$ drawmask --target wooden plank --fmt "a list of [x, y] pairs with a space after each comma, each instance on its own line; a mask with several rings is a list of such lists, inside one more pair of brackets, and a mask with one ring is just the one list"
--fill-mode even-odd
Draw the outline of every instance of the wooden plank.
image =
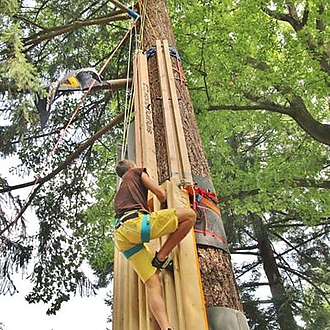
[[[171, 323], [175, 329], [185, 329], [180, 326], [180, 319], [183, 314], [182, 305], [177, 298], [176, 292], [177, 290], [175, 286], [175, 281], [172, 274], [166, 273], [168, 272], [163, 272], [162, 276], [164, 292], [164, 297], [167, 311], [169, 319]], [[167, 203], [169, 208], [174, 203], [172, 191], [170, 181], [166, 180], [163, 184], [164, 188], [167, 193]], [[160, 239], [162, 245], [164, 244], [168, 236], [165, 236]], [[174, 259], [175, 253], [176, 252], [172, 253], [170, 257]]]
[[[139, 133], [141, 144], [136, 143], [136, 148], [141, 156], [139, 165], [147, 168], [149, 176], [156, 182], [158, 182], [156, 155], [154, 139], [154, 134], [152, 113], [149, 82], [146, 56], [140, 51], [136, 54], [137, 62], [137, 92], [138, 96], [137, 100], [138, 104], [134, 105], [139, 113], [139, 121], [136, 125], [136, 129]], [[147, 296], [144, 284], [139, 280], [138, 304], [140, 309], [139, 319], [140, 329], [151, 330], [159, 330], [159, 327], [157, 323], [154, 319], [149, 309]], [[153, 250], [158, 250], [160, 244], [159, 240], [153, 240], [150, 244]], [[158, 211], [160, 204], [154, 196], [152, 199], [154, 209]], [[147, 197], [151, 198], [152, 196]]]
[[141, 155], [141, 162], [137, 166], [146, 167], [146, 152], [145, 152], [147, 141], [145, 132], [146, 128], [146, 117], [145, 112], [144, 101], [143, 84], [145, 80], [145, 72], [143, 72], [142, 60], [143, 56], [142, 51], [138, 51], [136, 55], [137, 63], [137, 80], [136, 93], [138, 96], [138, 101], [139, 103], [135, 105], [138, 109], [139, 115], [138, 129], [141, 141], [141, 144], [139, 145], [136, 144], [136, 149], [140, 151]]
[[167, 74], [165, 63], [164, 50], [161, 44], [160, 40], [156, 40], [156, 44], [157, 60], [160, 82], [161, 92], [162, 98], [165, 127], [166, 134], [165, 132], [169, 168], [171, 177], [178, 177], [179, 175], [178, 154], [176, 136], [174, 128], [174, 124], [172, 114], [172, 104], [170, 100], [171, 97], [168, 83]]
[[[164, 113], [166, 128], [166, 133], [169, 162], [172, 174], [167, 194], [168, 198], [168, 207], [172, 207], [176, 208], [189, 205], [189, 197], [186, 191], [179, 188], [179, 180], [183, 179], [192, 182], [191, 170], [186, 145], [177, 95], [173, 73], [172, 64], [169, 53], [167, 41], [163, 41], [163, 48], [160, 41], [156, 41], [156, 46]], [[184, 315], [184, 317], [178, 319], [180, 329], [195, 330], [208, 329], [206, 312], [202, 287], [201, 283], [198, 259], [193, 230], [190, 232], [174, 251], [175, 274], [174, 274], [177, 309], [177, 315]], [[171, 160], [175, 157], [175, 161]]]
[[[193, 230], [191, 230], [189, 234], [183, 239], [175, 250], [175, 256], [174, 261], [177, 266], [175, 266], [175, 284], [177, 296], [177, 300], [182, 304], [182, 309], [184, 317], [184, 325], [180, 324], [180, 329], [199, 330], [207, 330], [208, 328], [206, 311], [201, 281], [196, 247]], [[177, 180], [171, 179], [173, 205], [169, 206], [177, 208], [187, 204], [188, 196], [186, 191], [179, 188]]]
[[140, 311], [139, 308], [139, 304], [137, 304], [136, 299], [139, 295], [139, 288], [138, 283], [139, 279], [134, 271], [131, 267], [129, 267], [128, 278], [129, 285], [128, 286], [129, 290], [128, 291], [128, 308], [130, 311], [130, 313], [128, 313], [129, 317], [129, 327], [127, 328], [134, 330], [138, 330], [140, 329], [139, 324], [139, 315]]
[[140, 115], [141, 117], [140, 110], [140, 93], [138, 92], [139, 88], [138, 69], [138, 58], [136, 55], [133, 62], [133, 79], [134, 99], [134, 103], [135, 125], [135, 150], [136, 158], [135, 160], [136, 164], [142, 164], [142, 157], [143, 159], [142, 152], [141, 147], [140, 147], [142, 143], [141, 139], [140, 121], [141, 123]]
[[113, 311], [113, 329], [119, 329], [119, 325], [122, 324], [123, 320], [123, 314], [120, 312], [123, 311], [123, 301], [120, 296], [121, 288], [120, 286], [121, 282], [119, 279], [121, 278], [121, 267], [119, 259], [119, 256], [120, 252], [116, 249], [115, 248], [114, 257], [114, 270], [113, 291], [113, 302], [114, 306]]
[[140, 81], [139, 85], [141, 90], [140, 104], [140, 108], [143, 108], [141, 120], [141, 136], [143, 136], [143, 156], [144, 166], [148, 168], [148, 173], [152, 179], [157, 180], [157, 167], [155, 146], [154, 137], [153, 117], [152, 112], [149, 81], [148, 74], [146, 54], [139, 53], [139, 77]]
[[168, 84], [170, 92], [170, 99], [172, 104], [171, 108], [172, 112], [172, 116], [175, 128], [174, 130], [176, 135], [177, 146], [179, 149], [178, 155], [179, 159], [178, 163], [180, 172], [180, 178], [192, 183], [192, 179], [191, 170], [184, 134], [182, 120], [179, 105], [176, 89], [175, 81], [173, 73], [172, 63], [168, 49], [169, 47], [167, 40], [163, 40], [164, 58], [167, 74]]

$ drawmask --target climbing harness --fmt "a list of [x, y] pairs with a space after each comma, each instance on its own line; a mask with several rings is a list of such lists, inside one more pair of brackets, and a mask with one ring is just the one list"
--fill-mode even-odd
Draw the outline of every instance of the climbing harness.
[[135, 254], [141, 250], [144, 246], [143, 244], [138, 244], [129, 249], [123, 252], [123, 254], [126, 259], [128, 259]]
[[[126, 259], [128, 259], [133, 255], [138, 252], [143, 248], [143, 243], [147, 243], [150, 241], [151, 221], [151, 216], [150, 214], [143, 211], [134, 210], [129, 212], [128, 212], [118, 219], [116, 219], [115, 224], [115, 229], [119, 229], [122, 225], [126, 225], [124, 224], [127, 220], [137, 218], [142, 214], [140, 234], [141, 236], [141, 244], [138, 244], [127, 250], [123, 252], [123, 256], [124, 255]], [[125, 228], [129, 230], [134, 230], [129, 226], [125, 226]]]
[[123, 216], [118, 219], [115, 220], [115, 229], [117, 229], [126, 221], [130, 219], [137, 218], [139, 215], [138, 211], [134, 211], [136, 210], [129, 212], [124, 214]]
[[141, 240], [144, 244], [144, 242], [149, 242], [150, 240], [150, 223], [151, 215], [149, 214], [144, 214], [142, 218], [141, 227]]

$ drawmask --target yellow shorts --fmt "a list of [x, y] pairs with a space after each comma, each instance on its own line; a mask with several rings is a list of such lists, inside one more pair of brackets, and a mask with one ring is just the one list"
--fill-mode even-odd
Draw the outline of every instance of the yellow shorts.
[[[115, 243], [117, 248], [122, 252], [132, 251], [132, 254], [126, 254], [126, 256], [136, 272], [144, 283], [158, 270], [150, 264], [154, 255], [147, 243], [142, 243], [141, 233], [143, 213], [139, 213], [139, 217], [127, 220], [115, 231]], [[157, 211], [147, 215], [148, 226], [150, 226], [150, 240], [172, 233], [178, 228], [178, 218], [174, 209], [167, 209], [163, 210]]]

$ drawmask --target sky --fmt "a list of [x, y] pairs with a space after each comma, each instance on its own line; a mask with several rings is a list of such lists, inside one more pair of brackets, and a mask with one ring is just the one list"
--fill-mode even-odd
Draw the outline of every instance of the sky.
[[106, 296], [106, 288], [100, 291], [98, 296], [92, 297], [75, 297], [68, 302], [64, 303], [60, 311], [54, 316], [46, 316], [47, 305], [41, 304], [29, 304], [24, 299], [24, 295], [28, 293], [28, 287], [27, 283], [22, 282], [20, 286], [21, 288], [20, 293], [12, 296], [0, 296], [0, 320], [5, 326], [5, 330], [70, 330], [74, 329], [85, 330], [105, 330], [107, 327], [111, 329], [111, 325], [106, 323], [107, 318], [110, 314], [110, 307], [105, 305], [104, 300]]

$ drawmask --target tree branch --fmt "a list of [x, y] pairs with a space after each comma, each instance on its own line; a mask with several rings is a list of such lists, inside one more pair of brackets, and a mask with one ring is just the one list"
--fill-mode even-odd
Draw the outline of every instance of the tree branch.
[[[52, 172], [43, 178], [39, 177], [37, 183], [42, 184], [50, 180], [63, 170], [70, 164], [85, 150], [104, 134], [114, 126], [121, 122], [124, 117], [124, 112], [114, 119], [107, 125], [101, 129], [71, 154], [69, 155], [67, 159], [63, 162]], [[0, 193], [4, 193], [15, 190], [28, 187], [34, 185], [35, 181], [28, 182], [13, 186], [7, 186], [1, 190], [0, 188]]]
[[[315, 188], [320, 189], [330, 189], [330, 181], [317, 182], [317, 181], [302, 179], [297, 179], [293, 181], [294, 185], [293, 183], [292, 187]], [[238, 199], [243, 199], [252, 196], [254, 196], [260, 193], [260, 189], [256, 187], [256, 189], [247, 190], [243, 190], [235, 194], [224, 196], [218, 195], [220, 200], [220, 202], [226, 203], [230, 200], [237, 198]], [[283, 182], [282, 180], [278, 182], [280, 186]]]
[[288, 115], [297, 122], [298, 125], [310, 136], [317, 141], [330, 146], [330, 124], [323, 124], [314, 119], [309, 112], [300, 96], [295, 96], [291, 102], [289, 107], [279, 105], [269, 101], [260, 102], [259, 104], [238, 106], [236, 105], [210, 105], [207, 110], [210, 111], [222, 111], [226, 110], [235, 111], [247, 111], [264, 110]]
[[20, 210], [13, 221], [0, 231], [0, 236], [14, 225], [16, 224], [18, 219], [23, 215], [25, 211], [31, 203], [37, 192], [41, 187], [44, 183], [50, 180], [63, 170], [77, 158], [80, 154], [94, 143], [98, 139], [109, 130], [114, 126], [121, 122], [124, 117], [124, 112], [114, 119], [107, 125], [101, 129], [88, 140], [84, 143], [77, 149], [62, 163], [52, 172], [43, 178], [39, 178], [36, 180], [22, 184], [13, 186], [8, 186], [0, 190], [0, 193], [8, 192], [13, 190], [31, 186], [37, 185], [34, 189], [32, 193], [27, 201]]
[[[309, 11], [306, 6], [305, 10], [304, 10], [302, 19], [300, 21], [297, 13], [296, 8], [292, 5], [288, 6], [289, 14], [286, 14], [271, 10], [268, 8], [262, 8], [262, 10], [269, 16], [277, 20], [288, 22], [293, 28], [297, 33], [303, 29], [307, 23], [309, 15]], [[306, 44], [307, 50], [311, 53], [313, 58], [319, 63], [322, 71], [330, 75], [329, 55], [326, 51], [324, 52], [319, 51], [321, 48], [326, 46], [327, 44], [324, 40], [320, 41], [316, 45], [313, 41], [311, 34], [307, 32], [306, 39], [302, 41]], [[325, 31], [325, 23], [317, 19], [315, 23], [317, 29], [320, 31]], [[319, 13], [322, 13], [324, 10], [324, 5], [320, 5], [319, 9]]]
[[[121, 79], [109, 80], [104, 80], [100, 83], [96, 83], [91, 89], [91, 91], [104, 90], [108, 89], [113, 90], [125, 89], [128, 83], [129, 87], [130, 86], [132, 82], [132, 78], [127, 79], [125, 78], [119, 78]], [[12, 85], [8, 83], [4, 83], [0, 82], [0, 94], [3, 94], [8, 91], [18, 94], [19, 93], [29, 93], [32, 91], [22, 89], [18, 90], [17, 87]], [[61, 87], [61, 92], [66, 93], [70, 93], [74, 92], [69, 88], [71, 87]], [[84, 89], [87, 90], [88, 88]]]
[[315, 284], [314, 285], [314, 281], [310, 279], [306, 276], [300, 272], [289, 267], [283, 266], [284, 265], [279, 265], [279, 268], [281, 268], [286, 271], [295, 275], [299, 277], [308, 283], [312, 286], [318, 291], [319, 291], [322, 296], [326, 301], [329, 305], [330, 304], [330, 300], [327, 297], [327, 293], [325, 292]]
[[45, 29], [42, 31], [29, 37], [24, 40], [24, 48], [29, 46], [28, 50], [34, 47], [43, 41], [51, 39], [59, 35], [70, 32], [79, 28], [94, 25], [100, 25], [105, 24], [116, 21], [127, 19], [129, 18], [126, 14], [121, 11], [116, 11], [106, 16], [84, 21], [76, 21], [72, 23], [66, 25], [54, 27], [50, 29]]
[[272, 234], [283, 241], [291, 248], [279, 254], [277, 254], [277, 257], [281, 257], [286, 254], [294, 250], [299, 254], [303, 253], [302, 252], [298, 250], [298, 248], [322, 236], [327, 234], [328, 232], [327, 230], [323, 230], [323, 231], [316, 233], [309, 238], [294, 246], [287, 240], [281, 235], [273, 231], [271, 231]]
[[[282, 13], [275, 10], [272, 10], [264, 6], [261, 10], [265, 13], [272, 18], [289, 23], [297, 33], [299, 31], [304, 27], [304, 21], [300, 22], [298, 16], [294, 15], [296, 17], [293, 17], [292, 12], [293, 14], [293, 10], [292, 5], [289, 9], [289, 13], [287, 14]], [[295, 8], [294, 11], [296, 12]]]
[[240, 287], [255, 287], [264, 286], [268, 286], [271, 284], [268, 282], [248, 282], [241, 284]]

